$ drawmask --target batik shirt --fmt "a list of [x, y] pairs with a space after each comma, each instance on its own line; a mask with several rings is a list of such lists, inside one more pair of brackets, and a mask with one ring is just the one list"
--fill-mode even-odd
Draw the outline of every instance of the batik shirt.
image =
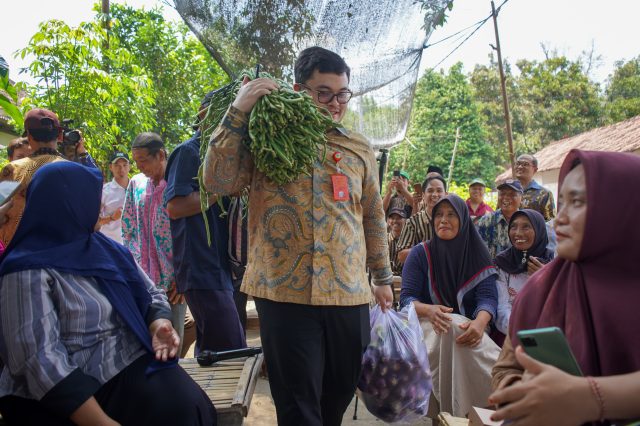
[[393, 233], [389, 232], [388, 235], [389, 255], [391, 266], [392, 271], [395, 276], [401, 276], [402, 274], [403, 263], [398, 261], [397, 255], [398, 253], [397, 244], [399, 239], [393, 237]]
[[[393, 278], [389, 260], [386, 225], [378, 183], [378, 169], [373, 151], [369, 143], [360, 135], [336, 128], [327, 131], [327, 159], [323, 161], [323, 150], [319, 148], [317, 160], [307, 175], [302, 175], [290, 183], [279, 186], [257, 169], [243, 140], [247, 134], [248, 115], [231, 106], [222, 122], [213, 135], [205, 158], [204, 179], [208, 192], [220, 195], [232, 194], [250, 186], [248, 219], [249, 239], [248, 262], [241, 290], [250, 295], [275, 301], [309, 305], [352, 306], [370, 303], [371, 295], [367, 273], [369, 267], [374, 284], [392, 284]], [[334, 152], [341, 152], [340, 172], [346, 176], [348, 187], [348, 201], [335, 201], [331, 176], [339, 172], [333, 157]]]
[[545, 222], [549, 221], [555, 217], [555, 203], [553, 195], [551, 192], [544, 188], [533, 179], [524, 191], [520, 208], [523, 209], [529, 209], [536, 210], [544, 216]]
[[123, 243], [131, 252], [138, 263], [156, 285], [167, 292], [174, 280], [174, 270], [172, 262], [172, 241], [168, 214], [163, 203], [163, 193], [167, 183], [163, 178], [156, 187], [153, 181], [142, 174], [137, 174], [130, 181], [126, 191], [125, 199], [122, 217], [122, 231]]
[[476, 227], [482, 239], [488, 247], [491, 258], [494, 260], [497, 254], [511, 246], [508, 233], [508, 221], [502, 213], [500, 209], [499, 209], [494, 212], [486, 214], [477, 220]]
[[418, 213], [407, 220], [399, 238], [398, 237], [397, 248], [398, 252], [411, 248], [419, 243], [428, 241], [433, 238], [433, 229], [431, 223], [431, 218], [425, 210], [423, 210]]

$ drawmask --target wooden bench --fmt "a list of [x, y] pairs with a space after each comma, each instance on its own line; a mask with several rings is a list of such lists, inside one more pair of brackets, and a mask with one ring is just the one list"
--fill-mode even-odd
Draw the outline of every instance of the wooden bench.
[[244, 419], [248, 413], [260, 370], [263, 362], [263, 355], [260, 354], [252, 357], [242, 358], [219, 362], [209, 367], [200, 367], [195, 359], [181, 359], [179, 363], [196, 383], [204, 390], [216, 407], [219, 426], [233, 426], [242, 425]]

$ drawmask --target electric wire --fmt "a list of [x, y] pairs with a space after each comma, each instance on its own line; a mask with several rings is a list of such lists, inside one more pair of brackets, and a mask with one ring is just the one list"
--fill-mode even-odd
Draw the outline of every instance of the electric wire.
[[[430, 69], [435, 69], [454, 53], [480, 29], [487, 22], [493, 17], [493, 14], [489, 14], [487, 17], [479, 21], [475, 24], [476, 28], [461, 42], [457, 46], [435, 65]], [[500, 12], [501, 8], [510, 0], [504, 0], [496, 9], [496, 16]], [[448, 37], [449, 38], [460, 33], [469, 29], [471, 27], [468, 27]]]

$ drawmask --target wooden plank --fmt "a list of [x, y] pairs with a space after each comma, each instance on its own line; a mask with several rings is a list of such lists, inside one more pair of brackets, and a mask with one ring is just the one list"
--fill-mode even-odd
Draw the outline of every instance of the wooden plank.
[[238, 380], [233, 404], [236, 404], [242, 406], [244, 402], [245, 398], [246, 389], [248, 385], [251, 373], [251, 367], [254, 362], [254, 358], [246, 360], [242, 373]]
[[255, 361], [252, 368], [252, 372], [250, 377], [249, 382], [245, 396], [245, 400], [243, 406], [245, 408], [245, 412], [242, 414], [246, 417], [248, 413], [257, 382], [261, 369], [263, 361], [263, 356], [264, 355], [260, 354], [255, 357]]
[[206, 367], [199, 366], [196, 359], [185, 359], [180, 361], [180, 365], [205, 392], [214, 404], [218, 412], [218, 419], [220, 424], [225, 423], [220, 419], [228, 419], [233, 424], [241, 425], [243, 417], [247, 416], [259, 373], [263, 360], [262, 354], [256, 356], [236, 359], [219, 363]]

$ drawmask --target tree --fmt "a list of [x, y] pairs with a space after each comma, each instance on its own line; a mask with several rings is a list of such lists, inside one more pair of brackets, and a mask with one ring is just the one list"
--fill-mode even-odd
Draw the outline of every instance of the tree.
[[571, 61], [563, 56], [553, 56], [541, 62], [525, 60], [516, 62], [520, 72], [517, 83], [523, 114], [523, 127], [516, 140], [529, 152], [534, 152], [554, 141], [586, 131], [601, 124], [602, 111], [598, 85], [590, 80], [584, 71], [581, 60]]
[[45, 107], [57, 112], [60, 118], [74, 118], [81, 127], [91, 154], [104, 164], [113, 149], [128, 150], [130, 142], [141, 131], [155, 131], [161, 134], [171, 147], [190, 135], [199, 102], [205, 93], [226, 81], [226, 77], [215, 64], [195, 38], [189, 36], [184, 25], [166, 23], [159, 10], [145, 11], [113, 4], [114, 20], [109, 35], [103, 26], [101, 14], [97, 13], [94, 20], [73, 28], [61, 21], [53, 20], [42, 24], [21, 55], [32, 54], [35, 58], [28, 70], [38, 83], [27, 88], [28, 97], [25, 102], [27, 107]]
[[477, 103], [473, 100], [471, 86], [462, 69], [462, 64], [458, 63], [451, 68], [448, 74], [429, 70], [420, 79], [417, 85], [411, 122], [407, 138], [412, 144], [405, 143], [392, 151], [390, 163], [392, 169], [405, 168], [418, 183], [425, 176], [428, 165], [436, 165], [441, 167], [447, 175], [455, 139], [456, 128], [460, 126], [460, 138], [454, 167], [453, 182], [466, 182], [475, 177], [481, 177], [490, 181], [494, 178], [496, 170], [492, 147], [488, 143]]
[[[110, 49], [104, 52], [100, 49], [107, 34], [98, 22], [83, 23], [75, 29], [60, 21], [54, 20], [40, 24], [39, 30], [31, 39], [28, 46], [20, 52], [22, 56], [32, 54], [35, 58], [27, 69], [37, 82], [36, 86], [27, 86], [28, 97], [24, 103], [30, 107], [45, 107], [57, 113], [61, 119], [66, 118], [75, 119], [75, 126], [81, 126], [88, 148], [99, 161], [104, 161], [113, 149], [125, 149], [127, 144], [138, 132], [153, 128], [155, 95], [152, 82], [143, 69], [136, 65], [131, 54], [113, 43]], [[103, 61], [106, 57], [112, 66], [110, 72], [103, 71]]]
[[[535, 152], [553, 141], [583, 132], [599, 125], [602, 121], [602, 102], [598, 85], [589, 79], [587, 74], [598, 60], [593, 52], [583, 54], [581, 58], [573, 61], [542, 45], [546, 58], [543, 62], [524, 60], [517, 61], [518, 72], [516, 76], [511, 72], [509, 64], [506, 64], [507, 90], [511, 115], [515, 153]], [[489, 65], [477, 65], [469, 77], [473, 86], [474, 100], [478, 102], [488, 134], [488, 139], [495, 150], [498, 163], [506, 166], [508, 162], [508, 153], [504, 128], [504, 120], [497, 65], [491, 55]]]
[[[472, 86], [473, 99], [477, 103], [487, 135], [487, 140], [493, 148], [498, 166], [506, 166], [510, 163], [508, 146], [505, 127], [505, 121], [498, 66], [494, 54], [489, 54], [489, 65], [476, 65], [470, 74], [469, 79]], [[514, 137], [514, 151], [519, 152], [517, 135], [522, 134], [524, 128], [522, 107], [516, 80], [512, 73], [510, 64], [505, 61], [504, 68], [506, 80], [507, 94], [509, 102], [512, 130]]]
[[607, 120], [610, 123], [618, 122], [635, 116], [640, 115], [640, 55], [638, 57], [627, 62], [621, 61], [616, 62], [614, 72], [609, 78], [605, 93], [607, 103], [605, 107]]
[[201, 100], [206, 93], [227, 83], [228, 78], [198, 40], [192, 36], [185, 25], [168, 22], [164, 19], [161, 8], [148, 11], [114, 3], [111, 7], [111, 15], [113, 22], [111, 33], [121, 47], [133, 54], [133, 64], [145, 70], [152, 82], [155, 94], [155, 130], [171, 145], [179, 143], [188, 136]]
[[18, 101], [18, 92], [16, 87], [9, 78], [9, 67], [4, 58], [0, 55], [0, 107], [4, 112], [7, 115], [16, 123], [20, 123], [21, 126], [23, 115], [16, 105]]

